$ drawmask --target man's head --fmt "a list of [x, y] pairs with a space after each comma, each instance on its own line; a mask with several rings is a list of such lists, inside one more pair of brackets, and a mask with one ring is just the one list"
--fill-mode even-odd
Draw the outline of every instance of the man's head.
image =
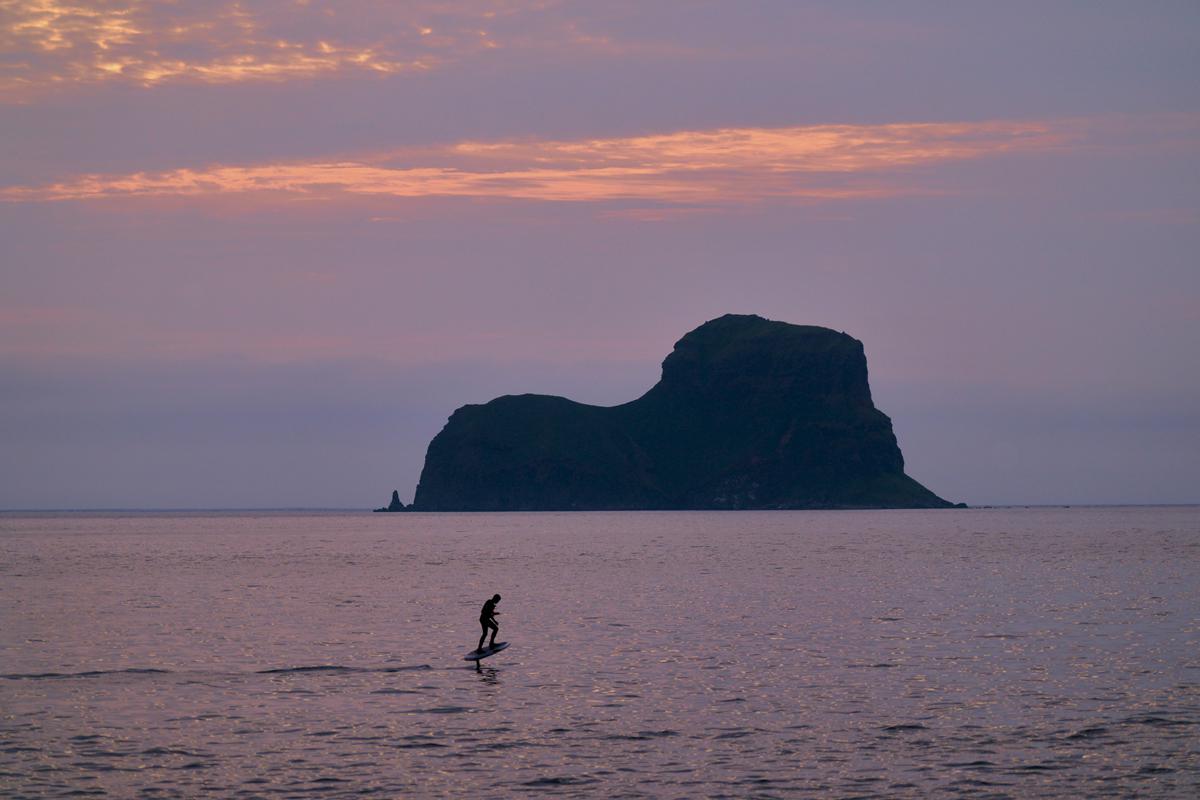
[[498, 602], [502, 599], [500, 594], [495, 594], [492, 599], [493, 601]]

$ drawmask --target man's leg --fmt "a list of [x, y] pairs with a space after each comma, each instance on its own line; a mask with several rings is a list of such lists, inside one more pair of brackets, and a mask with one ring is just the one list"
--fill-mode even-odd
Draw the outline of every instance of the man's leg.
[[483, 649], [485, 640], [489, 631], [489, 627], [487, 623], [481, 621], [482, 632], [477, 649], [477, 651]]
[[495, 647], [495, 638], [498, 631], [498, 625], [492, 622], [491, 626], [491, 640], [488, 647]]

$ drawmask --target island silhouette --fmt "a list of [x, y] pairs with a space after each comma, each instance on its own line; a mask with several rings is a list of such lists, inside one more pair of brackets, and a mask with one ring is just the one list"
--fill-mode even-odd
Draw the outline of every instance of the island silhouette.
[[873, 406], [862, 342], [847, 334], [822, 327], [789, 324], [752, 315], [729, 314], [701, 325], [681, 338], [663, 362], [661, 380], [640, 398], [615, 407], [599, 407], [547, 395], [511, 395], [457, 409], [429, 445], [413, 504], [405, 508], [394, 495], [391, 510], [436, 511], [938, 508], [952, 505], [907, 475], [889, 417]]

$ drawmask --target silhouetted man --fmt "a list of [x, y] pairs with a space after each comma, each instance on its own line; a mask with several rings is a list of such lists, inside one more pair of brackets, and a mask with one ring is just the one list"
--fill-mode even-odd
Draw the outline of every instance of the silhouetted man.
[[495, 594], [493, 597], [485, 602], [481, 610], [480, 621], [483, 631], [476, 652], [484, 650], [484, 642], [488, 635], [489, 629], [491, 630], [491, 640], [488, 647], [495, 647], [495, 637], [498, 632], [498, 623], [494, 616], [499, 613], [495, 609], [496, 604], [501, 600], [501, 595]]

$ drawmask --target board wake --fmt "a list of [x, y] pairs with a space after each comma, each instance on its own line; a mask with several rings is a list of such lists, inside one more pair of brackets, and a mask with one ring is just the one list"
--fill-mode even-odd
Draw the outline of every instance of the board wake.
[[469, 661], [478, 661], [506, 649], [511, 644], [508, 642], [499, 642], [491, 647], [487, 647], [482, 650], [474, 650], [465, 655], [463, 659]]

